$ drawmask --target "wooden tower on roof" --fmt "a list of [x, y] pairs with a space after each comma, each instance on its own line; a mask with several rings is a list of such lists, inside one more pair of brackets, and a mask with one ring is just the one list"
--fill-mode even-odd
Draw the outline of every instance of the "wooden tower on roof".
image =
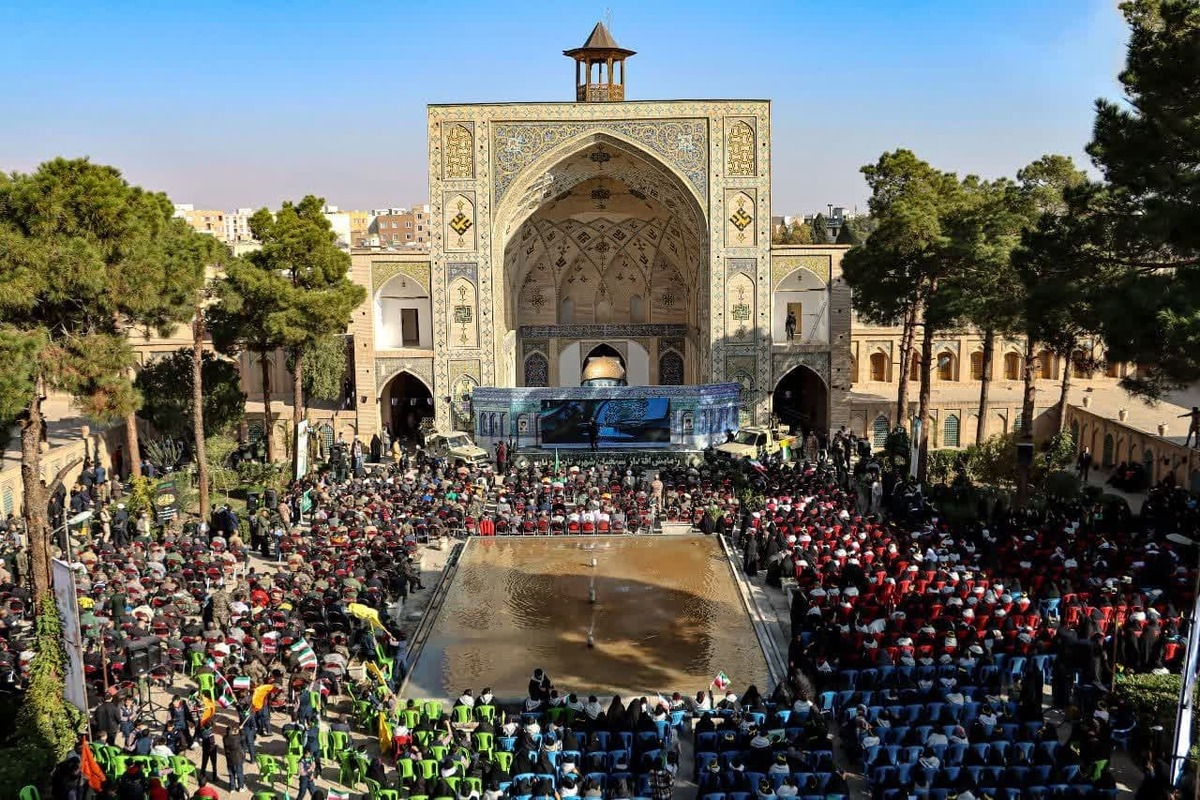
[[[598, 22], [582, 47], [563, 51], [565, 55], [576, 61], [576, 102], [618, 102], [625, 100], [625, 60], [636, 52], [622, 48], [617, 44], [603, 22]], [[619, 68], [619, 75], [614, 71]]]

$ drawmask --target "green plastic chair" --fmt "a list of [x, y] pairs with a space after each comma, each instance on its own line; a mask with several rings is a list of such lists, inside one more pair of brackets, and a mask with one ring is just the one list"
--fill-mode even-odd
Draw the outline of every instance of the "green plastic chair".
[[422, 712], [417, 709], [406, 709], [401, 710], [399, 715], [407, 728], [414, 730], [421, 720]]
[[270, 784], [274, 783], [275, 777], [280, 770], [280, 763], [275, 757], [261, 753], [257, 755], [256, 760], [258, 767], [260, 781]]
[[40, 793], [37, 787], [33, 785], [27, 785], [19, 792], [19, 800], [41, 800]]
[[484, 731], [475, 731], [473, 734], [476, 744], [476, 748], [481, 752], [489, 752], [494, 749], [494, 734]]
[[483, 791], [483, 785], [482, 778], [476, 777], [466, 777], [462, 779], [471, 790], [477, 793], [481, 796]]
[[195, 675], [201, 693], [206, 695], [214, 702], [216, 701], [215, 684], [215, 675], [210, 672], [202, 672]]
[[434, 745], [427, 748], [432, 758], [438, 762], [444, 761], [449, 751], [449, 747], [442, 745]]
[[364, 778], [367, 788], [367, 795], [371, 800], [375, 800], [382, 787], [379, 782], [370, 778]]
[[421, 730], [419, 731], [414, 731], [413, 736], [421, 747], [424, 748], [428, 747], [433, 738], [433, 731]]
[[169, 767], [171, 771], [179, 776], [181, 782], [186, 783], [188, 778], [196, 776], [197, 768], [187, 757], [175, 755], [169, 758]]
[[429, 795], [412, 795], [408, 800], [430, 800]]
[[462, 779], [456, 776], [448, 777], [444, 779], [447, 785], [454, 791], [457, 796], [458, 793], [458, 788], [460, 783]]
[[287, 751], [288, 755], [302, 755], [304, 751], [304, 745], [305, 731], [297, 729], [291, 729], [286, 732], [286, 736], [288, 741], [288, 747]]
[[364, 779], [362, 763], [357, 754], [351, 751], [342, 754], [339, 764], [339, 775], [338, 782], [347, 787], [353, 789]]
[[279, 799], [275, 792], [271, 791], [257, 791], [252, 796], [252, 800], [279, 800]]
[[284, 756], [285, 774], [285, 786], [290, 786], [294, 780], [298, 779], [299, 773], [299, 763], [301, 759], [301, 755], [288, 754]]
[[408, 780], [415, 778], [413, 760], [410, 758], [401, 758], [395, 763], [401, 779]]
[[107, 775], [114, 780], [118, 778], [127, 771], [129, 761], [129, 757], [124, 755], [111, 756], [109, 760], [110, 771]]
[[342, 753], [349, 749], [350, 743], [350, 738], [348, 733], [344, 731], [328, 731], [331, 758], [336, 761]]
[[374, 800], [400, 800], [400, 794], [398, 790], [392, 789], [382, 789], [375, 793]]
[[192, 676], [196, 676], [199, 669], [204, 665], [205, 655], [203, 651], [196, 650], [188, 651], [187, 658], [188, 662], [187, 664], [188, 674]]
[[492, 756], [493, 761], [503, 772], [510, 772], [513, 759], [513, 753], [504, 751], [493, 751]]
[[437, 775], [439, 768], [439, 761], [431, 759], [422, 759], [417, 765], [423, 778], [428, 781], [432, 779]]
[[477, 705], [474, 710], [477, 718], [482, 721], [490, 722], [494, 720], [496, 709], [494, 705]]
[[565, 709], [564, 707], [560, 706], [550, 708], [546, 712], [547, 722], [558, 723]]
[[440, 701], [428, 700], [430, 701], [425, 701], [423, 707], [426, 718], [431, 721], [435, 721], [442, 716], [442, 704]]
[[452, 722], [455, 724], [464, 725], [472, 722], [472, 708], [464, 705], [459, 705], [452, 708]]

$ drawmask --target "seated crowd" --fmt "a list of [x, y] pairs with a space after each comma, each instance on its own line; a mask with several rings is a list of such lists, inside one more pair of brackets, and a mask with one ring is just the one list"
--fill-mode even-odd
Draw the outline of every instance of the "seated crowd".
[[[1139, 527], [1067, 507], [1032, 515], [1005, 514], [967, 526], [861, 515], [843, 465], [770, 466], [754, 477], [765, 501], [753, 509], [738, 502], [739, 473], [719, 466], [640, 472], [617, 465], [587, 468], [509, 467], [504, 479], [422, 456], [385, 478], [319, 476], [296, 484], [243, 525], [227, 507], [198, 528], [160, 531], [124, 520], [119, 531], [106, 496], [77, 485], [71, 502], [105, 509], [75, 552], [91, 682], [118, 690], [97, 707], [95, 753], [110, 777], [106, 790], [134, 800], [148, 771], [187, 777], [186, 752], [200, 749], [200, 775], [215, 780], [218, 753], [225, 754], [231, 790], [244, 787], [243, 761], [257, 764], [260, 780], [318, 792], [328, 767], [345, 786], [367, 786], [373, 797], [546, 796], [661, 797], [679, 766], [676, 740], [694, 718], [694, 773], [701, 795], [803, 797], [846, 794], [843, 775], [834, 767], [831, 733], [861, 762], [875, 796], [998, 797], [1030, 792], [1089, 794], [1116, 791], [1109, 763], [1115, 744], [1130, 746], [1132, 719], [1104, 691], [1115, 665], [1137, 671], [1177, 669], [1183, 653], [1181, 608], [1190, 607], [1195, 574], [1165, 534], [1196, 506], [1158, 505]], [[654, 510], [725, 536], [742, 552], [746, 572], [792, 590], [788, 680], [763, 698], [754, 690], [718, 701], [640, 698], [627, 705], [558, 692], [542, 676], [524, 707], [505, 710], [466, 694], [444, 715], [437, 704], [393, 700], [406, 669], [406, 638], [398, 610], [422, 580], [412, 557], [419, 545], [447, 534], [574, 533], [645, 529]], [[170, 683], [180, 672], [193, 674], [204, 695], [155, 714], [124, 667], [128, 643], [159, 638], [168, 660], [152, 674]], [[9, 567], [1, 633], [10, 652], [18, 652], [30, 622], [28, 577]], [[1049, 683], [1054, 708], [1072, 713], [1071, 733], [1064, 742], [1043, 715], [1042, 686]], [[282, 758], [258, 752], [278, 713], [288, 713]], [[382, 745], [373, 756], [351, 745], [349, 722]], [[297, 524], [304, 492], [315, 500], [309, 526]], [[357, 687], [347, 670], [358, 659], [373, 666]], [[23, 550], [18, 521], [10, 519], [6, 548]], [[342, 718], [327, 709], [348, 693], [354, 713]], [[20, 688], [25, 652], [8, 673]]]

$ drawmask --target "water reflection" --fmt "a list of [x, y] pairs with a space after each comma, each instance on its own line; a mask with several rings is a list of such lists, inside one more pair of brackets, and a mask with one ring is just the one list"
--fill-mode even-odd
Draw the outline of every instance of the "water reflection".
[[[490, 685], [499, 697], [523, 697], [533, 667], [544, 667], [560, 687], [626, 695], [661, 690], [695, 691], [705, 687], [718, 670], [727, 672], [738, 686], [767, 684], [767, 668], [752, 627], [716, 541], [706, 537], [616, 537], [608, 538], [515, 539], [475, 540], [466, 553], [419, 662], [414, 666], [410, 696], [456, 696], [463, 688]], [[589, 632], [594, 636], [595, 649], [586, 646]], [[589, 592], [594, 585], [596, 602], [589, 602]]]

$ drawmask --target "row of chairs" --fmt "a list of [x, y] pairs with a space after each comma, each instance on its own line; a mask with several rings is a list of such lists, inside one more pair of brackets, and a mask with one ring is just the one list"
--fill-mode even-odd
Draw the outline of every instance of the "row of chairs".
[[[890, 782], [894, 776], [901, 784], [908, 785], [912, 784], [916, 775], [920, 774], [929, 782], [939, 772], [952, 781], [958, 780], [962, 770], [966, 771], [977, 785], [999, 784], [1003, 778], [1017, 785], [1049, 785], [1055, 769], [1049, 765], [1022, 767], [1018, 766], [1002, 767], [962, 767], [942, 766], [935, 770], [930, 770], [911, 764], [901, 764], [893, 766], [873, 766], [867, 773], [872, 785], [878, 785]], [[1063, 768], [1062, 785], [1066, 785], [1079, 777], [1081, 768], [1075, 764]], [[1095, 780], [1107, 764], [1107, 760], [1089, 766], [1088, 780]]]
[[[1055, 759], [1060, 746], [1059, 742], [1052, 740], [1040, 743], [1028, 742], [1015, 742], [1006, 739], [988, 743], [945, 745], [935, 745], [931, 748], [943, 765], [954, 767], [961, 766], [966, 753], [971, 750], [986, 760], [994, 752], [999, 752], [1001, 756], [1007, 758], [1010, 748], [1021, 752], [1027, 763], [1031, 760], [1036, 750], [1044, 751], [1051, 760]], [[915, 764], [926, 748], [922, 746], [876, 745], [865, 749], [863, 759], [865, 767], [908, 764]]]
[[[1064, 785], [1044, 786], [1036, 785], [1019, 788], [1008, 788], [1001, 790], [994, 787], [980, 787], [980, 793], [1001, 800], [1040, 800], [1051, 797], [1088, 798], [1095, 800], [1115, 800], [1119, 794], [1117, 789], [1097, 789], [1086, 786], [1072, 786]], [[881, 800], [950, 800], [958, 794], [958, 790], [944, 789], [924, 789], [905, 788], [884, 790]]]

